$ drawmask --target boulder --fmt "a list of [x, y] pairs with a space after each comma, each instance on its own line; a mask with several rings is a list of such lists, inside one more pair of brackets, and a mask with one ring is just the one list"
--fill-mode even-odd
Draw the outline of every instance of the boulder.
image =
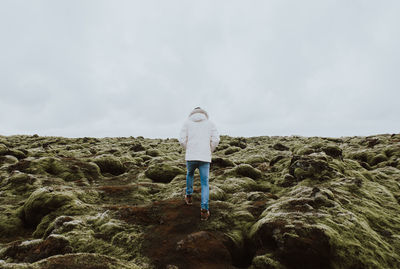
[[248, 164], [241, 164], [235, 168], [235, 170], [238, 175], [248, 177], [253, 179], [257, 179], [261, 178], [262, 175], [261, 171], [255, 168]]
[[0, 166], [4, 164], [10, 164], [12, 165], [18, 163], [18, 159], [15, 157], [11, 155], [7, 155], [3, 156], [0, 156]]
[[146, 149], [146, 154], [149, 156], [153, 157], [157, 157], [161, 155], [161, 151], [157, 149], [148, 149], [147, 151]]
[[229, 145], [236, 147], [240, 147], [241, 149], [245, 149], [247, 146], [246, 140], [247, 139], [243, 138], [238, 137], [240, 138], [235, 138], [233, 141], [229, 142]]
[[4, 209], [0, 209], [0, 213], [2, 216], [0, 219], [0, 238], [5, 238], [14, 237], [16, 236], [23, 231], [23, 223], [21, 219], [19, 218], [18, 214], [19, 213], [9, 209], [2, 210]]
[[236, 165], [233, 162], [227, 158], [217, 157], [212, 157], [211, 167], [216, 166], [222, 168], [228, 167], [232, 167]]
[[286, 146], [280, 143], [277, 143], [273, 145], [273, 147], [272, 145], [273, 149], [280, 151], [286, 151], [290, 149]]
[[23, 193], [26, 191], [30, 190], [33, 186], [33, 184], [38, 181], [37, 180], [34, 176], [27, 174], [19, 172], [17, 172], [8, 178], [7, 185], [7, 189], [11, 190], [14, 193]]
[[36, 174], [44, 174], [53, 176], [61, 178], [67, 181], [72, 181], [79, 180], [84, 177], [88, 175], [88, 178], [93, 178], [98, 177], [99, 171], [95, 164], [86, 162], [82, 162], [73, 158], [62, 158], [62, 159], [54, 157], [44, 157], [33, 160], [21, 160], [14, 165], [10, 166], [8, 170], [11, 172], [16, 170], [27, 173]]
[[23, 159], [27, 157], [25, 152], [23, 150], [13, 149], [9, 149], [8, 153], [6, 154], [14, 156], [18, 159]]
[[145, 149], [145, 147], [139, 142], [134, 143], [131, 147], [130, 150], [134, 152], [144, 151]]
[[274, 156], [276, 157], [272, 158], [269, 164], [270, 166], [274, 166], [276, 163], [285, 158], [285, 156], [281, 155], [277, 155], [279, 156]]
[[32, 227], [36, 227], [41, 221], [43, 217], [52, 212], [72, 202], [76, 198], [69, 192], [54, 191], [52, 188], [39, 188], [31, 194], [25, 202], [23, 206], [23, 210], [22, 219], [28, 226]]
[[[274, 250], [273, 256], [268, 259], [268, 263], [277, 260], [289, 268], [330, 268], [331, 260], [331, 250], [330, 239], [323, 230], [315, 226], [310, 226], [297, 220], [296, 225], [291, 224], [292, 219], [288, 219], [290, 215], [284, 218], [274, 217], [265, 217], [256, 223], [252, 229], [252, 236], [253, 240], [267, 248]], [[255, 265], [259, 264], [257, 260]]]
[[239, 147], [233, 146], [235, 147], [230, 147], [225, 150], [224, 153], [225, 155], [229, 155], [239, 151], [242, 149]]
[[388, 158], [383, 154], [378, 154], [374, 156], [371, 160], [370, 165], [374, 166], [380, 163], [388, 160]]
[[341, 158], [342, 156], [342, 149], [339, 147], [334, 145], [330, 145], [330, 146], [323, 147], [322, 150], [326, 154], [334, 158]]
[[[94, 253], [76, 253], [72, 254], [68, 254], [52, 256], [40, 261], [33, 263], [31, 268], [34, 269], [38, 268], [43, 269], [56, 269], [61, 268], [70, 269], [74, 268], [85, 269], [114, 269], [118, 268], [123, 269], [137, 269], [142, 268], [131, 262], [117, 259], [113, 257], [105, 255]], [[150, 267], [144, 263], [142, 265], [146, 268]]]
[[120, 175], [124, 173], [126, 169], [123, 165], [120, 160], [112, 155], [103, 155], [94, 159], [93, 162], [97, 164], [99, 167], [102, 174], [108, 173], [112, 175]]
[[273, 258], [272, 255], [267, 254], [263, 254], [265, 255], [256, 256], [253, 258], [251, 266], [250, 265], [249, 269], [286, 269], [287, 267], [282, 265], [281, 263]]
[[289, 168], [289, 174], [293, 176], [299, 181], [308, 178], [321, 180], [325, 180], [329, 178], [333, 172], [333, 168], [331, 168], [325, 159], [309, 155], [307, 156], [297, 156], [297, 155], [292, 158]]
[[2, 156], [8, 154], [8, 147], [5, 145], [1, 143], [0, 146], [0, 156]]
[[92, 162], [80, 162], [76, 164], [76, 167], [79, 167], [79, 170], [82, 171], [86, 178], [87, 178], [90, 180], [94, 180], [100, 177], [101, 177], [101, 171], [99, 167], [96, 163]]
[[30, 263], [35, 262], [40, 260], [54, 255], [65, 254], [71, 252], [72, 248], [69, 246], [69, 242], [67, 238], [61, 235], [51, 235], [44, 239], [38, 239], [26, 241], [21, 242], [17, 241], [13, 243], [4, 250], [1, 255], [1, 258], [10, 259], [14, 262], [21, 262]]
[[254, 167], [255, 167], [260, 164], [269, 161], [266, 158], [260, 155], [256, 155], [252, 156], [250, 158], [246, 159], [244, 163], [249, 164]]
[[282, 178], [278, 179], [276, 183], [278, 186], [285, 187], [290, 187], [296, 184], [297, 182], [297, 180], [293, 175], [289, 174], [285, 174]]
[[249, 192], [255, 189], [257, 189], [257, 182], [251, 178], [247, 177], [228, 177], [228, 178], [223, 181], [223, 182], [219, 184], [219, 187], [228, 193], [235, 193], [242, 192], [244, 191]]
[[154, 163], [149, 166], [145, 172], [146, 177], [150, 178], [151, 179], [156, 182], [167, 183], [171, 182], [174, 177], [180, 174], [184, 174], [185, 172], [184, 170], [176, 166], [166, 163]]

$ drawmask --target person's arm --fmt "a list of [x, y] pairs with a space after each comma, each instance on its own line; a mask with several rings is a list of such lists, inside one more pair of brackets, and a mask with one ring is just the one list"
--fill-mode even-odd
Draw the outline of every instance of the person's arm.
[[182, 146], [186, 149], [187, 143], [187, 123], [185, 122], [180, 132], [179, 141], [179, 142], [181, 145]]
[[217, 147], [220, 141], [219, 133], [218, 132], [216, 127], [214, 123], [211, 122], [211, 136], [210, 141], [211, 151], [213, 152]]

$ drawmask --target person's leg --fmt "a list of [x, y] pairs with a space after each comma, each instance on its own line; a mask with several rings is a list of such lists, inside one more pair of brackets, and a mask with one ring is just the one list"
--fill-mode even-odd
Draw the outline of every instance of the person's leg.
[[200, 177], [201, 183], [201, 209], [205, 209], [208, 210], [209, 208], [209, 173], [210, 163], [206, 162], [201, 162], [199, 166]]
[[187, 170], [186, 185], [186, 195], [192, 195], [193, 191], [193, 183], [194, 175], [196, 167], [196, 163], [193, 161], [188, 161], [186, 162], [187, 166]]

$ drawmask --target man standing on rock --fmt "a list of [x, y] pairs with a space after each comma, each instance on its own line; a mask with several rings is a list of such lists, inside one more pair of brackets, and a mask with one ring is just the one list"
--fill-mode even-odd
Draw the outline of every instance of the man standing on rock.
[[186, 149], [185, 158], [187, 167], [186, 188], [185, 203], [192, 206], [193, 183], [195, 168], [199, 169], [201, 185], [201, 220], [206, 220], [210, 217], [209, 204], [209, 172], [212, 152], [216, 149], [220, 140], [219, 135], [214, 123], [209, 120], [207, 112], [199, 107], [196, 107], [189, 115], [182, 128], [180, 133], [179, 142]]

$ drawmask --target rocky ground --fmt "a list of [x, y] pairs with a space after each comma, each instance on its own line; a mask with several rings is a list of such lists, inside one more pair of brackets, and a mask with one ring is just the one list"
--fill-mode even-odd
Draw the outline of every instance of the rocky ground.
[[363, 137], [324, 138], [320, 137], [258, 137], [244, 138], [223, 136], [213, 158], [210, 175], [210, 203], [211, 217], [208, 222], [200, 221], [200, 183], [198, 171], [195, 176], [194, 206], [184, 206], [185, 172], [184, 152], [176, 139], [149, 139], [141, 137], [95, 138], [75, 138], [28, 136], [0, 136], [0, 268], [190, 268], [400, 268], [400, 134]]

